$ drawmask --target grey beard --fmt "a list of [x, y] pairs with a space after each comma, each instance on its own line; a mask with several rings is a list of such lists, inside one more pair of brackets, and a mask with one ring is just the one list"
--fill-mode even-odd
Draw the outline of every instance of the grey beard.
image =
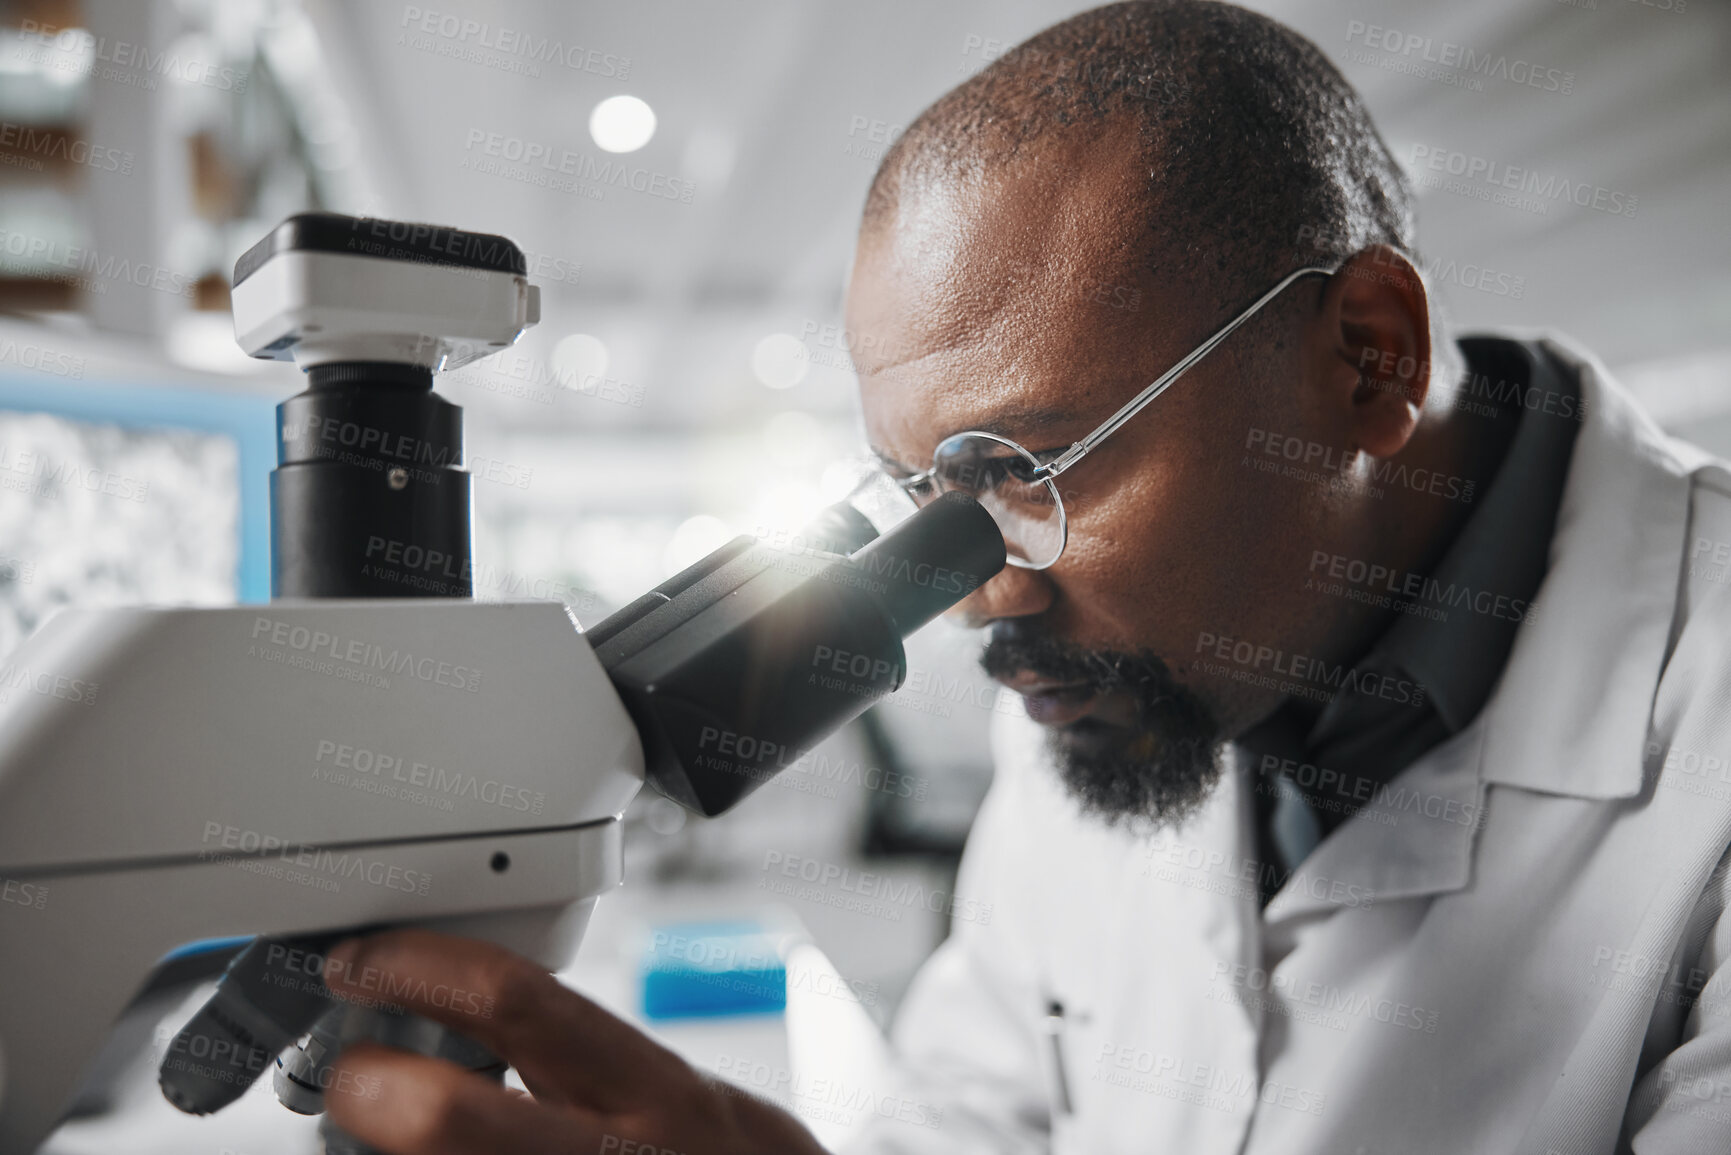
[[1173, 679], [1165, 663], [1154, 655], [1079, 649], [1042, 636], [1030, 636], [1025, 625], [1004, 629], [994, 628], [980, 660], [985, 672], [995, 676], [1026, 670], [1059, 683], [1088, 682], [1098, 693], [1128, 692], [1136, 704], [1136, 723], [1124, 726], [1089, 718], [1049, 730], [1047, 744], [1061, 778], [1084, 812], [1112, 824], [1173, 825], [1191, 816], [1211, 794], [1222, 773], [1219, 727], [1205, 702]]

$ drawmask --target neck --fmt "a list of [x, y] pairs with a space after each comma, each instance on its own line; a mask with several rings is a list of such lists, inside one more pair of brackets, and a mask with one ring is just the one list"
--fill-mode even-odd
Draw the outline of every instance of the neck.
[[[1361, 498], [1364, 515], [1357, 531], [1359, 555], [1398, 574], [1428, 574], [1438, 565], [1491, 484], [1506, 455], [1520, 419], [1519, 411], [1506, 408], [1493, 417], [1455, 407], [1453, 382], [1447, 390], [1432, 390], [1413, 436], [1399, 454], [1375, 464], [1389, 469], [1390, 482], [1367, 479], [1383, 492], [1380, 498]], [[1332, 648], [1340, 661], [1356, 661], [1398, 616], [1393, 607], [1349, 615], [1337, 624]]]

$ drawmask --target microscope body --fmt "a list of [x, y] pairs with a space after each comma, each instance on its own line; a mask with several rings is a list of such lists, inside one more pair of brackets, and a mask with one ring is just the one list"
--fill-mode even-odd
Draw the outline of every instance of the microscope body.
[[[638, 734], [593, 651], [562, 605], [427, 601], [282, 602], [248, 608], [70, 610], [57, 615], [11, 657], [13, 670], [30, 672], [0, 707], [0, 878], [21, 899], [1, 907], [0, 1152], [29, 1152], [57, 1122], [87, 1063], [146, 978], [173, 948], [201, 939], [251, 933], [293, 936], [350, 928], [410, 923], [496, 941], [555, 970], [571, 959], [595, 899], [621, 880], [620, 814], [644, 781]], [[186, 1055], [217, 1068], [237, 1055]]]
[[[696, 813], [717, 816], [903, 682], [903, 639], [1004, 567], [1004, 542], [988, 512], [963, 494], [948, 494], [886, 534], [844, 505], [814, 523], [823, 547], [794, 558], [739, 537], [585, 631], [557, 602], [472, 602], [472, 536], [459, 410], [432, 392], [432, 374], [508, 346], [540, 313], [521, 252], [505, 238], [429, 226], [306, 213], [282, 224], [236, 264], [236, 336], [250, 355], [298, 362], [309, 388], [279, 407], [279, 464], [272, 476], [273, 602], [258, 607], [62, 610], [11, 655], [0, 733], [0, 1155], [32, 1152], [59, 1121], [114, 1024], [163, 966], [199, 940], [260, 935], [233, 959], [215, 995], [178, 1033], [160, 1071], [164, 1095], [191, 1114], [220, 1110], [276, 1062], [278, 1095], [295, 1110], [318, 1111], [320, 1059], [350, 1037], [376, 1037], [501, 1075], [503, 1063], [431, 1022], [391, 1020], [389, 1011], [332, 1010], [318, 952], [350, 934], [407, 923], [494, 942], [556, 970], [572, 959], [596, 899], [622, 880], [621, 813], [645, 782]], [[326, 1122], [327, 1150], [362, 1151]], [[867, 672], [837, 678], [837, 653]]]

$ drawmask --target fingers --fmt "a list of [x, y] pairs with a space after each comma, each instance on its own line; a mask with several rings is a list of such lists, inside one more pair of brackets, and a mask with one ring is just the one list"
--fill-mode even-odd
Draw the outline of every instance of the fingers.
[[388, 1002], [441, 1023], [478, 1042], [517, 1068], [525, 1083], [542, 1101], [575, 1103], [616, 1114], [666, 1102], [698, 1084], [685, 1062], [629, 1025], [559, 983], [541, 967], [496, 945], [417, 929], [402, 929], [344, 942], [330, 952], [324, 979], [333, 992], [351, 1000]]
[[327, 1114], [347, 1133], [390, 1155], [561, 1155], [598, 1150], [603, 1129], [581, 1111], [544, 1105], [449, 1063], [369, 1042], [346, 1049], [333, 1067], [331, 1084], [325, 1096]]

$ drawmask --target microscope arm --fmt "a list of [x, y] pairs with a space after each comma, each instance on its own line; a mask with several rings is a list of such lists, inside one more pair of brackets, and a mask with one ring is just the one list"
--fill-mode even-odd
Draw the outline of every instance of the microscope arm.
[[48, 1134], [119, 1014], [164, 955], [191, 940], [258, 933], [290, 935], [411, 922], [497, 942], [556, 969], [570, 960], [596, 897], [620, 881], [619, 815], [642, 784], [642, 754], [636, 729], [586, 640], [561, 605], [424, 602], [284, 602], [256, 608], [63, 611], [13, 654], [0, 683], [0, 937], [0, 1153], [29, 1152]]
[[[907, 673], [902, 639], [1003, 568], [1004, 544], [989, 513], [966, 496], [948, 493], [881, 538], [856, 515], [831, 523], [841, 550], [785, 555], [740, 538], [583, 634], [562, 606], [547, 602], [490, 604], [459, 600], [285, 600], [262, 607], [65, 611], [51, 619], [0, 670], [0, 816], [0, 1023], [0, 1155], [29, 1151], [49, 1133], [114, 1021], [164, 955], [198, 938], [267, 934], [274, 941], [406, 922], [490, 940], [557, 970], [571, 959], [595, 899], [621, 879], [620, 814], [648, 777], [662, 793], [707, 816], [728, 809], [826, 735], [898, 687]], [[220, 1110], [222, 1095], [181, 1101], [184, 1110]], [[210, 1091], [213, 1077], [199, 1070], [181, 1075]]]

